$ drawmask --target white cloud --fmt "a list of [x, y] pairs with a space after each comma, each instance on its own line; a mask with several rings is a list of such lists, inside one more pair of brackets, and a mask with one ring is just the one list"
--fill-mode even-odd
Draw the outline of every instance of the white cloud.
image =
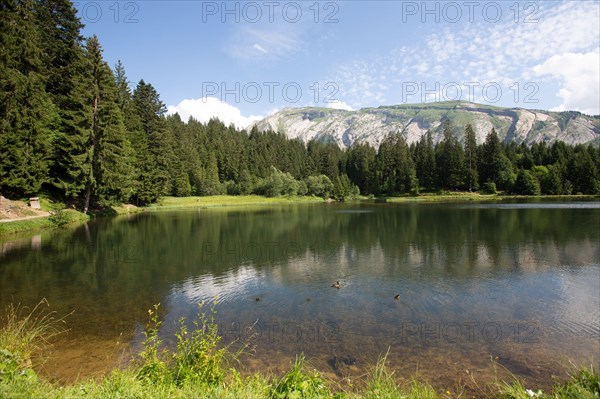
[[253, 48], [264, 54], [267, 54], [268, 52], [267, 50], [258, 44], [255, 43], [253, 46]]
[[327, 108], [343, 110], [349, 111], [353, 111], [353, 108], [345, 102], [338, 100], [332, 100], [327, 103]]
[[[561, 89], [556, 98], [537, 98], [544, 107], [550, 107], [561, 102], [565, 108], [591, 111], [598, 108], [598, 97], [591, 92], [598, 87], [598, 70], [586, 68], [581, 63], [592, 61], [592, 66], [597, 65], [598, 55], [594, 61], [589, 54], [600, 48], [600, 4], [596, 1], [565, 1], [561, 2], [535, 2], [539, 7], [535, 15], [536, 23], [525, 23], [523, 14], [519, 23], [515, 23], [512, 14], [507, 14], [499, 23], [479, 22], [460, 24], [450, 24], [434, 29], [420, 40], [399, 47], [377, 57], [370, 55], [368, 59], [357, 58], [338, 66], [332, 73], [330, 80], [337, 82], [340, 89], [339, 95], [354, 105], [365, 106], [382, 105], [388, 96], [393, 103], [414, 102], [431, 95], [427, 92], [436, 88], [436, 83], [442, 86], [455, 82], [464, 87], [472, 82], [479, 84], [472, 97], [468, 89], [463, 89], [463, 98], [485, 103], [482, 87], [488, 84], [499, 84], [503, 92], [500, 100], [506, 105], [523, 106], [529, 103], [518, 104], [513, 101], [515, 82], [522, 87], [529, 83], [538, 84], [541, 94], [558, 85]], [[415, 84], [426, 88], [413, 97], [405, 96], [402, 84]], [[555, 56], [560, 57], [567, 54], [577, 54], [586, 55], [585, 61], [572, 56], [558, 59], [563, 61], [564, 65], [545, 64]], [[523, 94], [518, 101], [526, 101]], [[539, 72], [532, 71], [537, 65]]]
[[597, 91], [600, 86], [600, 52], [589, 52], [587, 53], [569, 53], [553, 56], [541, 64], [537, 65], [532, 68], [534, 73], [540, 76], [549, 75], [559, 79], [561, 87], [557, 94], [562, 100], [562, 104], [558, 106], [555, 110], [559, 111], [568, 110], [576, 110], [587, 114], [596, 115], [600, 114], [600, 93]]
[[246, 128], [254, 122], [263, 118], [260, 116], [251, 115], [244, 117], [239, 109], [214, 97], [204, 97], [197, 99], [185, 99], [176, 105], [167, 106], [167, 114], [173, 114], [178, 113], [185, 122], [191, 117], [203, 123], [207, 123], [212, 118], [217, 118], [227, 125], [232, 124], [239, 128]]
[[302, 38], [303, 32], [296, 27], [290, 27], [275, 25], [266, 27], [241, 25], [235, 29], [225, 46], [226, 52], [232, 57], [240, 61], [275, 61], [289, 58], [302, 49], [303, 43]]

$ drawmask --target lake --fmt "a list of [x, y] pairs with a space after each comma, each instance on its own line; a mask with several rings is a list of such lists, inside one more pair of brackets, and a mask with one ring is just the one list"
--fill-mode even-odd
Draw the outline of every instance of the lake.
[[[104, 218], [68, 229], [0, 238], [0, 307], [13, 303], [32, 306], [45, 297], [60, 316], [72, 312], [67, 319], [70, 330], [58, 340], [43, 373], [60, 382], [97, 375], [128, 360], [139, 347], [150, 307], [159, 302], [163, 325], [160, 336], [170, 345], [181, 317], [193, 320], [202, 300], [206, 310], [217, 297], [216, 319], [225, 343], [247, 343], [247, 353], [241, 357], [243, 372], [260, 370], [278, 373], [288, 369], [296, 354], [304, 352], [310, 364], [332, 379], [360, 376], [384, 354], [399, 376], [420, 376], [437, 387], [450, 387], [476, 380], [490, 381], [509, 372], [536, 387], [548, 387], [556, 376], [564, 377], [571, 364], [600, 366], [600, 202], [505, 202], [495, 203], [355, 204], [303, 204], [150, 212], [114, 218]], [[339, 289], [330, 286], [339, 280]]]

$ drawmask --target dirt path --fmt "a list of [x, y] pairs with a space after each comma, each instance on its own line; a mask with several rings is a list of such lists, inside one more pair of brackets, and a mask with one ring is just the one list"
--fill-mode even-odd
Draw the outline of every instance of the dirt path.
[[48, 212], [38, 209], [33, 209], [28, 205], [22, 201], [16, 201], [10, 200], [0, 195], [0, 223], [5, 222], [25, 220], [49, 216]]
[[46, 217], [50, 215], [49, 213], [44, 213], [46, 214], [41, 214], [32, 216], [20, 217], [8, 219], [0, 219], [0, 223], [6, 223], [10, 222], [26, 220], [39, 218]]

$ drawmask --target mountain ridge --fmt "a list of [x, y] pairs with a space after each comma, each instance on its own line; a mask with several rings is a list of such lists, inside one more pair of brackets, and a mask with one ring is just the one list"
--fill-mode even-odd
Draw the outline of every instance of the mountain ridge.
[[466, 123], [471, 123], [475, 131], [478, 143], [482, 143], [491, 129], [495, 128], [501, 140], [508, 142], [512, 141], [529, 145], [544, 141], [550, 144], [557, 140], [572, 144], [587, 144], [600, 145], [600, 116], [589, 116], [576, 111], [565, 111], [561, 112], [518, 108], [508, 108], [462, 101], [443, 102], [395, 105], [364, 108], [352, 111], [320, 107], [285, 108], [249, 126], [262, 131], [271, 130], [285, 134], [288, 138], [298, 138], [305, 142], [315, 139], [335, 142], [342, 148], [350, 147], [354, 142], [367, 142], [377, 148], [385, 136], [392, 132], [400, 132], [409, 144], [418, 141], [428, 130], [432, 130], [434, 142], [441, 142], [442, 130], [445, 120], [449, 119], [453, 127], [453, 132], [461, 141]]

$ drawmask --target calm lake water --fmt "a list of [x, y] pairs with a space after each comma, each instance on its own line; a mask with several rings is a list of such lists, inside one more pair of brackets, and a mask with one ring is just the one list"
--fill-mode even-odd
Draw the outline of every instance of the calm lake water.
[[[216, 321], [226, 342], [244, 341], [250, 345], [250, 352], [241, 359], [246, 371], [266, 370], [278, 373], [288, 369], [296, 354], [304, 351], [310, 363], [330, 378], [357, 377], [389, 350], [388, 363], [401, 376], [418, 375], [440, 388], [476, 380], [491, 380], [508, 372], [527, 380], [532, 387], [546, 387], [568, 370], [570, 363], [599, 366], [600, 351], [600, 202], [501, 203], [421, 204], [310, 204], [148, 213], [96, 221], [71, 229], [3, 239], [0, 257], [0, 307], [13, 303], [32, 305], [45, 297], [60, 316], [74, 311], [67, 319], [70, 331], [59, 339], [43, 373], [62, 381], [97, 374], [126, 361], [138, 347], [151, 305], [161, 303], [162, 337], [169, 343], [181, 317], [194, 320], [200, 302], [218, 298]], [[330, 286], [339, 280], [339, 290]]]

